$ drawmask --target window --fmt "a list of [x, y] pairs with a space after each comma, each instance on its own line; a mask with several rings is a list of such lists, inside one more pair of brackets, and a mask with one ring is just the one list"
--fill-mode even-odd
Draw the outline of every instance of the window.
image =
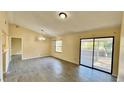
[[58, 52], [62, 52], [62, 40], [56, 40], [55, 43], [55, 51]]

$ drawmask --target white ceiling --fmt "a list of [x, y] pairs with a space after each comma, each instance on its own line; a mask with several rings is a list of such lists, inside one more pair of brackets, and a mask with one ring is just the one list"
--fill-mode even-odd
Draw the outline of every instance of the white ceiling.
[[105, 27], [109, 27], [119, 25], [121, 24], [121, 17], [122, 13], [120, 12], [92, 12], [94, 11], [90, 12], [91, 11], [87, 12], [81, 11], [80, 12], [76, 11], [70, 12], [66, 12], [68, 16], [69, 17], [64, 20], [60, 19], [58, 15], [59, 12], [51, 11], [46, 11], [48, 12], [43, 11], [41, 12], [9, 12], [8, 15], [10, 24], [11, 23], [16, 24], [20, 26], [22, 26], [29, 29], [34, 30], [32, 31], [42, 32], [41, 30], [42, 28], [45, 32], [47, 34], [51, 36], [55, 36], [64, 34], [69, 33], [76, 32], [87, 31], [93, 29], [101, 28]]

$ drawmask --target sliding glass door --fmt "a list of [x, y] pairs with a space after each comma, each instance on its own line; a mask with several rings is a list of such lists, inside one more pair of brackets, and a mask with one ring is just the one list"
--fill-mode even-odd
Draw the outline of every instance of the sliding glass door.
[[98, 39], [95, 39], [94, 54], [94, 65], [93, 63], [94, 67], [95, 68], [106, 71], [107, 72], [111, 73], [112, 58], [112, 54], [113, 44], [113, 38], [102, 38]]
[[113, 44], [114, 40], [113, 42], [114, 38], [112, 37], [104, 37], [102, 38], [97, 38], [85, 39], [81, 39], [81, 48], [80, 53], [81, 51], [80, 56], [80, 64], [86, 66], [96, 69], [100, 70], [105, 72], [112, 73], [112, 62], [113, 58], [112, 60], [113, 56], [112, 58], [113, 54]]
[[93, 39], [82, 39], [81, 42], [81, 62], [80, 60], [81, 63], [80, 64], [87, 66], [92, 67], [92, 63], [93, 51]]

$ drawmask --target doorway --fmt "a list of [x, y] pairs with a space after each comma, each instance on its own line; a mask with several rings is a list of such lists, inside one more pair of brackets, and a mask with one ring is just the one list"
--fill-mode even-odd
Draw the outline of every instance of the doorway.
[[82, 38], [80, 41], [80, 65], [81, 65], [95, 69], [105, 72], [112, 74], [113, 63], [113, 59], [114, 43], [114, 37], [110, 36], [111, 37], [103, 37], [87, 38]]
[[11, 38], [11, 56], [12, 60], [22, 60], [22, 38]]

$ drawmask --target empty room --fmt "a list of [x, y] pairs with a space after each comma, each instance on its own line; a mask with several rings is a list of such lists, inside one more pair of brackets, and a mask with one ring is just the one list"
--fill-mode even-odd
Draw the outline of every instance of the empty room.
[[7, 12], [1, 11], [0, 14], [0, 80], [3, 82], [113, 82], [124, 81], [124, 69], [123, 71], [124, 63], [121, 61], [124, 60], [124, 48], [123, 50], [124, 44], [123, 42], [124, 40], [123, 36], [124, 32], [124, 13], [120, 11], [24, 11], [11, 11]]

